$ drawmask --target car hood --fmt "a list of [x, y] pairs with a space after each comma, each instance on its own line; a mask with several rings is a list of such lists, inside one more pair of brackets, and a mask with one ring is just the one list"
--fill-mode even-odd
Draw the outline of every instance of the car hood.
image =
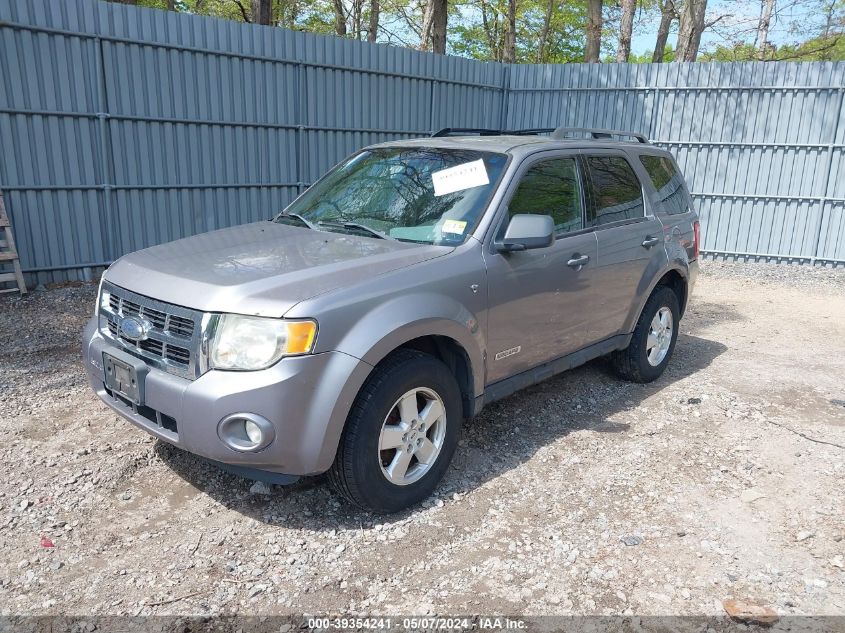
[[137, 293], [163, 301], [208, 312], [229, 312], [279, 317], [303, 300], [379, 275], [444, 255], [454, 249], [448, 247], [416, 244], [313, 230], [264, 221], [215, 231], [148, 248], [122, 257], [109, 268], [105, 276], [109, 282]]

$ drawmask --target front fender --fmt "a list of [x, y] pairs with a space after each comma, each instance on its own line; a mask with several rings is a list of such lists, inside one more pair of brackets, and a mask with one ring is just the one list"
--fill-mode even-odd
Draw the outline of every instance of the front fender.
[[379, 304], [361, 316], [346, 332], [335, 348], [360, 359], [373, 367], [395, 349], [416, 338], [427, 336], [441, 336], [450, 338], [463, 348], [469, 360], [472, 373], [473, 396], [477, 397], [484, 392], [484, 350], [481, 325], [475, 315], [461, 303], [447, 296], [434, 293], [414, 293], [395, 298]]
[[[483, 393], [485, 372], [481, 333], [483, 329], [470, 311], [455, 300], [432, 293], [415, 293], [395, 298], [375, 306], [363, 313], [351, 323], [345, 323], [344, 336], [330, 344], [334, 349], [362, 360], [353, 374], [349, 376], [343, 387], [343, 395], [335, 404], [331, 420], [326, 429], [319, 462], [321, 468], [328, 468], [333, 461], [345, 422], [355, 398], [376, 365], [395, 349], [416, 338], [433, 335], [447, 337], [458, 343], [465, 351], [471, 366], [474, 397], [478, 397]], [[338, 328], [326, 327], [330, 332]]]

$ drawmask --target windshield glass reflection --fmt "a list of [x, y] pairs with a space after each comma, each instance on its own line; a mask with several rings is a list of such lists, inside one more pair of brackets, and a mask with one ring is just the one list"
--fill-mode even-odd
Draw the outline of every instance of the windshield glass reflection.
[[383, 239], [394, 239], [410, 242], [453, 245], [462, 243], [475, 227], [506, 164], [507, 157], [501, 154], [460, 149], [426, 148], [381, 148], [357, 153], [317, 183], [276, 218], [277, 222], [323, 230]]

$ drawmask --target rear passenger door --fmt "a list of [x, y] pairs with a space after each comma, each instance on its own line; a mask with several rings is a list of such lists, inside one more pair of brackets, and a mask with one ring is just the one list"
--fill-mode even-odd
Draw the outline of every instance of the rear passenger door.
[[583, 157], [587, 179], [587, 224], [594, 229], [597, 239], [597, 259], [595, 271], [595, 309], [590, 327], [596, 329], [590, 334], [602, 339], [621, 333], [627, 333], [629, 317], [635, 305], [639, 305], [640, 294], [647, 290], [653, 277], [666, 261], [662, 222], [653, 214], [650, 204], [645, 199], [642, 184], [628, 157], [622, 151], [608, 150], [585, 151]]

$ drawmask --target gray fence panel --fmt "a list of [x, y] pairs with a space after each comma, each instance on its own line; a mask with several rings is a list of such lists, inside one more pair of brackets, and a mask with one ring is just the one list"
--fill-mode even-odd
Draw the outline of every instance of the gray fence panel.
[[509, 126], [526, 127], [563, 125], [638, 130], [675, 154], [688, 180], [702, 218], [704, 248], [712, 254], [727, 254], [833, 264], [845, 264], [841, 242], [842, 204], [845, 199], [843, 180], [843, 86], [845, 82], [845, 64], [767, 63], [728, 64], [700, 63], [629, 66], [570, 65], [557, 67], [521, 66], [512, 68], [508, 98]]
[[839, 265], [845, 263], [845, 63], [792, 63], [623, 65], [504, 65], [433, 55], [406, 49], [88, 0], [18, 0], [0, 6], [0, 181], [14, 225], [23, 265], [31, 283], [86, 278], [125, 252], [201, 232], [269, 217], [347, 154], [374, 142], [415, 137], [443, 127], [553, 127], [559, 125], [620, 128], [643, 132], [676, 155], [688, 179], [702, 218], [704, 248], [711, 254]]
[[828, 203], [827, 210], [824, 216], [820, 232], [820, 239], [818, 247], [818, 257], [831, 261], [845, 261], [845, 203], [838, 201], [836, 202]]

